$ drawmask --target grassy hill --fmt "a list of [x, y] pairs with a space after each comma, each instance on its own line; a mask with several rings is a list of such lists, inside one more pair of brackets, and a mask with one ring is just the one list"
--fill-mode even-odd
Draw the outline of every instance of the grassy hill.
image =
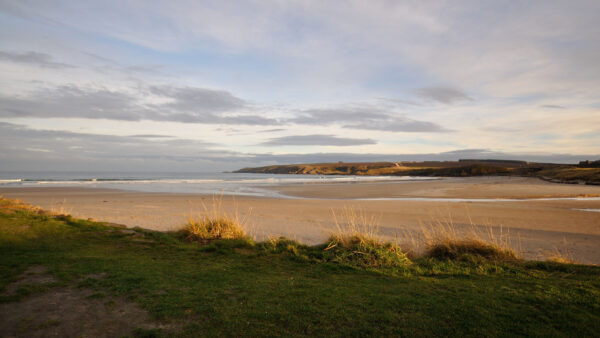
[[537, 177], [559, 183], [571, 183], [575, 184], [583, 182], [589, 184], [600, 185], [600, 168], [583, 168], [572, 166], [560, 166], [562, 167], [550, 168], [537, 172]]
[[277, 165], [241, 169], [234, 172], [243, 173], [297, 174], [330, 175], [356, 175], [415, 176], [462, 177], [493, 175], [504, 175], [537, 177], [559, 183], [575, 183], [600, 184], [600, 167], [583, 167], [587, 164], [579, 165], [570, 165], [546, 163], [533, 163], [520, 161], [498, 160], [476, 160], [411, 162], [394, 162], [334, 163]]
[[[257, 243], [235, 231], [227, 231], [229, 225], [211, 220], [201, 220], [176, 233], [164, 233], [123, 227], [49, 213], [3, 198], [0, 202], [0, 336], [78, 335], [111, 332], [115, 335], [148, 336], [432, 336], [596, 336], [600, 329], [600, 267], [524, 260], [490, 246], [438, 246], [425, 255], [414, 257], [395, 246], [381, 243], [333, 238], [323, 245], [310, 247], [285, 239]], [[54, 303], [42, 300], [55, 299]]]

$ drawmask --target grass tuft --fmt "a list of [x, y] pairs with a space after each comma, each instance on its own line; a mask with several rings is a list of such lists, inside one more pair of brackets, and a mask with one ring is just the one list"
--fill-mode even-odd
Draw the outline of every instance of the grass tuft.
[[244, 239], [248, 237], [239, 223], [233, 219], [225, 218], [220, 218], [214, 219], [204, 218], [198, 221], [190, 220], [184, 228], [180, 230], [180, 234], [190, 241], [203, 242], [208, 242], [220, 239]]
[[203, 203], [204, 213], [201, 217], [196, 219], [190, 218], [187, 224], [178, 232], [181, 236], [190, 241], [199, 242], [205, 244], [215, 240], [227, 239], [228, 240], [246, 240], [248, 237], [243, 227], [243, 223], [238, 216], [237, 212], [232, 216], [222, 210], [222, 195], [213, 199], [212, 208], [208, 208]]
[[519, 260], [518, 255], [513, 251], [509, 249], [499, 247], [491, 243], [473, 239], [465, 239], [461, 240], [450, 240], [438, 242], [430, 245], [425, 256], [440, 259], [445, 259], [467, 261], [484, 259], [494, 261], [510, 262]]
[[564, 248], [555, 247], [554, 250], [546, 254], [546, 260], [550, 262], [560, 263], [567, 264], [572, 264], [576, 263], [574, 259], [572, 254], [568, 248], [568, 244], [567, 243], [566, 238], [563, 238]]
[[477, 263], [484, 261], [503, 262], [513, 262], [520, 261], [521, 257], [514, 248], [520, 247], [520, 243], [513, 243], [510, 236], [510, 231], [502, 227], [496, 228], [474, 224], [472, 220], [465, 227], [457, 227], [450, 216], [446, 219], [438, 218], [427, 226], [421, 224], [421, 232], [418, 239], [412, 238], [413, 251], [418, 252], [418, 256], [447, 260], [466, 261]]
[[330, 236], [323, 248], [324, 252], [323, 257], [326, 261], [330, 261], [340, 263], [357, 266], [367, 267], [400, 266], [410, 264], [410, 260], [397, 244], [381, 241], [378, 236], [379, 229], [378, 218], [374, 216], [368, 216], [364, 211], [355, 209], [350, 207], [347, 207], [337, 214], [332, 210], [333, 217], [335, 222], [337, 231]]
[[42, 214], [42, 210], [38, 207], [32, 206], [19, 199], [11, 199], [5, 198], [0, 194], [0, 208], [6, 213], [14, 213], [18, 211], [29, 211], [38, 213]]
[[382, 242], [376, 239], [363, 235], [358, 235], [347, 236], [333, 235], [328, 239], [327, 244], [324, 248], [324, 260], [344, 264], [365, 267], [403, 266], [412, 263], [399, 246], [389, 242]]
[[277, 238], [270, 238], [260, 244], [260, 248], [261, 248], [271, 253], [289, 253], [293, 255], [297, 255], [301, 253], [309, 250], [309, 246], [301, 244], [297, 241], [293, 240], [283, 237]]

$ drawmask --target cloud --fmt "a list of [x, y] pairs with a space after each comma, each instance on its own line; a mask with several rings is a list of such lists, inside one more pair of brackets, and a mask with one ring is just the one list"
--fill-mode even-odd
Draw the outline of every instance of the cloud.
[[137, 65], [127, 66], [120, 68], [122, 70], [126, 72], [141, 73], [147, 73], [151, 74], [159, 72], [159, 71], [165, 67], [165, 66], [161, 64], [158, 64], [154, 65]]
[[348, 107], [350, 108], [341, 107], [339, 108], [311, 109], [301, 111], [298, 117], [290, 119], [289, 122], [300, 124], [318, 125], [338, 123], [343, 122], [373, 120], [383, 120], [391, 117], [387, 114], [379, 112], [375, 109], [360, 107]]
[[[140, 90], [131, 87], [127, 90], [117, 91], [101, 88], [88, 88], [71, 85], [65, 85], [50, 89], [37, 90], [26, 97], [21, 96], [17, 97], [0, 96], [0, 117], [34, 117], [51, 118], [55, 117], [101, 119], [137, 121], [141, 120], [170, 121], [189, 123], [220, 124], [251, 125], [276, 125], [280, 124], [278, 120], [254, 114], [245, 114], [236, 112], [245, 107], [245, 101], [225, 91], [201, 88], [166, 86], [154, 86]], [[156, 104], [148, 104], [140, 100], [148, 97], [149, 95], [167, 102]]]
[[217, 112], [234, 111], [245, 107], [246, 102], [226, 91], [202, 88], [186, 87], [179, 87], [163, 85], [161, 86], [152, 86], [148, 88], [149, 92], [160, 97], [171, 99], [172, 102], [161, 105], [161, 108], [171, 108], [177, 111], [194, 112], [194, 113], [209, 112], [213, 113]]
[[566, 107], [559, 105], [541, 105], [540, 107], [544, 108], [553, 109], [566, 109]]
[[419, 121], [406, 118], [391, 118], [393, 119], [381, 120], [367, 120], [360, 123], [344, 125], [343, 128], [374, 130], [396, 132], [447, 132], [448, 130], [434, 123], [425, 121]]
[[[19, 159], [36, 160], [42, 162], [58, 162], [62, 159], [73, 161], [79, 161], [109, 159], [118, 159], [135, 160], [153, 158], [168, 158], [172, 161], [208, 158], [216, 158], [235, 155], [237, 153], [219, 149], [219, 144], [198, 140], [162, 138], [148, 138], [149, 135], [139, 135], [135, 137], [98, 134], [92, 134], [62, 131], [32, 129], [21, 125], [0, 122], [0, 152], [5, 157], [18, 161]], [[43, 153], [47, 153], [47, 157], [36, 157]], [[33, 151], [37, 154], [27, 154]]]
[[173, 136], [166, 135], [148, 134], [138, 134], [136, 135], [129, 135], [129, 137], [138, 138], [146, 138], [151, 139], [158, 138], [172, 138]]
[[118, 91], [101, 88], [91, 88], [72, 85], [64, 85], [49, 89], [36, 90], [27, 96], [9, 97], [0, 95], [0, 117], [33, 117], [52, 118], [56, 117], [121, 120], [134, 121], [147, 120], [192, 123], [234, 125], [277, 126], [292, 123], [302, 125], [328, 125], [337, 124], [344, 128], [398, 132], [443, 132], [447, 130], [436, 123], [411, 119], [386, 110], [369, 106], [355, 106], [332, 108], [311, 109], [292, 112], [298, 115], [287, 119], [279, 119], [256, 114], [246, 101], [226, 91], [195, 87], [181, 87], [169, 85], [143, 86], [139, 88], [129, 88]]
[[472, 101], [473, 99], [460, 90], [451, 87], [439, 86], [432, 87], [427, 87], [416, 89], [415, 93], [422, 98], [428, 100], [442, 103], [447, 104], [452, 104], [456, 102], [463, 101]]
[[100, 118], [120, 120], [140, 120], [145, 113], [136, 104], [135, 99], [126, 93], [107, 90], [102, 88], [98, 89], [85, 89], [72, 85], [65, 85], [48, 90], [40, 90], [34, 93], [29, 97], [14, 97], [0, 96], [0, 117], [38, 117], [47, 118], [56, 117], [79, 118], [88, 118], [95, 119]]
[[322, 135], [316, 134], [314, 135], [298, 135], [273, 138], [268, 141], [261, 143], [261, 145], [272, 146], [290, 146], [288, 145], [297, 146], [351, 146], [373, 144], [378, 143], [372, 139], [341, 138], [331, 135]]
[[269, 129], [257, 131], [257, 132], [262, 133], [266, 133], [277, 132], [284, 131], [287, 129], [281, 128], [272, 128], [274, 129]]
[[324, 109], [313, 109], [301, 111], [299, 116], [286, 121], [298, 124], [319, 125], [325, 125], [336, 124], [340, 125], [344, 128], [398, 132], [443, 132], [448, 130], [432, 122], [414, 120], [403, 116], [398, 116], [391, 112], [384, 111], [380, 108], [364, 107], [358, 107], [347, 107]]
[[[397, 154], [315, 153], [293, 154], [243, 153], [221, 149], [220, 145], [199, 140], [179, 139], [148, 139], [123, 136], [102, 135], [70, 132], [32, 129], [20, 125], [0, 122], [0, 170], [5, 171], [9, 170], [24, 171], [39, 168], [46, 170], [71, 170], [112, 171], [129, 170], [137, 172], [144, 171], [217, 171], [238, 169], [242, 167], [273, 164], [316, 163], [344, 161], [349, 162], [392, 161], [457, 160], [462, 158], [511, 159], [542, 162], [573, 163], [583, 160], [600, 158], [600, 154], [571, 155], [567, 154], [533, 154], [500, 152], [487, 149], [460, 149], [452, 151], [436, 153]], [[306, 135], [314, 139], [319, 139], [313, 135]], [[333, 136], [325, 135], [327, 139]]]
[[160, 74], [162, 70], [166, 68], [166, 65], [162, 64], [143, 64], [125, 65], [110, 58], [105, 57], [94, 53], [86, 52], [82, 52], [81, 54], [86, 56], [95, 62], [94, 63], [98, 62], [102, 65], [94, 68], [100, 69], [103, 73], [109, 70], [113, 71], [117, 74], [130, 74], [153, 75]]
[[0, 2], [6, 13], [16, 16], [24, 16], [32, 21], [118, 41], [124, 44], [146, 47], [150, 51], [185, 52], [205, 48], [211, 53], [227, 55], [266, 55], [300, 72], [291, 76], [282, 76], [284, 83], [311, 78], [313, 85], [329, 81], [340, 85], [372, 78], [373, 74], [389, 69], [386, 75], [400, 79], [391, 83], [403, 85], [425, 77], [439, 83], [459, 83], [470, 90], [486, 91], [490, 94], [524, 95], [541, 91], [557, 91], [566, 96], [570, 90], [584, 90], [594, 98], [598, 88], [598, 49], [599, 35], [595, 26], [599, 5], [597, 1], [579, 1], [576, 6], [564, 1], [545, 2], [540, 5], [530, 2], [520, 2], [514, 6], [477, 1], [451, 2], [430, 2], [350, 1], [342, 8], [334, 2], [239, 2], [234, 5], [214, 2], [209, 5], [189, 2], [155, 3], [149, 6], [135, 0], [124, 6], [118, 1], [104, 1], [100, 4], [90, 3], [83, 5], [66, 2], [28, 1]]
[[221, 117], [214, 123], [235, 124], [254, 125], [260, 126], [269, 125], [280, 125], [279, 120], [272, 118], [267, 118], [262, 116], [256, 115], [235, 115], [231, 116], [227, 116]]
[[[431, 2], [349, 1], [344, 7], [332, 2], [243, 2], [233, 5], [222, 2], [198, 3], [179, 2], [145, 5], [140, 1], [66, 2], [20, 0], [0, 1], [3, 50], [20, 52], [2, 55], [5, 70], [0, 89], [0, 117], [72, 117], [189, 122], [234, 127], [238, 135], [221, 135], [230, 141], [232, 150], [278, 136], [318, 133], [377, 139], [385, 151], [402, 151], [409, 143], [413, 152], [447, 150], [454, 145], [464, 147], [491, 147], [510, 150], [592, 152], [598, 148], [595, 136], [575, 138], [591, 131], [598, 115], [598, 93], [600, 89], [600, 36], [596, 22], [600, 1], [521, 3], [510, 6], [488, 2]], [[59, 90], [30, 92], [33, 81], [42, 86], [75, 84], [84, 93], [66, 94]], [[77, 69], [42, 68], [34, 62], [75, 64]], [[294, 129], [288, 133], [257, 134], [255, 129], [282, 128]], [[372, 106], [354, 106], [351, 102], [371, 102], [381, 97], [395, 98]], [[559, 140], [535, 139], [537, 134], [562, 132]], [[27, 60], [27, 51], [45, 52], [33, 57], [34, 63], [12, 63]], [[71, 120], [67, 125], [74, 130], [90, 121]], [[144, 129], [149, 133], [177, 135], [175, 131]], [[332, 109], [301, 110], [307, 107], [323, 108], [326, 102]], [[427, 133], [414, 138], [409, 132]], [[498, 126], [492, 134], [484, 128]], [[569, 108], [561, 111], [552, 102]], [[25, 122], [40, 125], [36, 118]], [[456, 130], [451, 134], [441, 134], [448, 129]], [[377, 132], [386, 132], [383, 139]], [[164, 127], [177, 128], [174, 123]]]
[[44, 68], [51, 68], [55, 69], [68, 68], [73, 68], [74, 66], [63, 63], [53, 61], [53, 56], [46, 54], [32, 51], [21, 53], [16, 52], [0, 51], [0, 60], [7, 60], [12, 62], [19, 63], [29, 64]]

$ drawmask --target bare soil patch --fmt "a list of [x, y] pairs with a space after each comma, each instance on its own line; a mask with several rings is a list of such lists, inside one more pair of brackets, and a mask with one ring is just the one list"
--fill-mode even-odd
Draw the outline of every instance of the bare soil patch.
[[[18, 301], [0, 304], [0, 336], [5, 337], [115, 337], [132, 334], [136, 329], [149, 330], [167, 328], [166, 326], [151, 319], [147, 311], [135, 304], [124, 299], [105, 295], [92, 290], [73, 287], [54, 287], [42, 292], [32, 294]], [[18, 280], [7, 287], [5, 295], [14, 294], [20, 287], [28, 285], [50, 285], [57, 282], [56, 278], [47, 274], [45, 267], [34, 267], [27, 270]], [[96, 274], [90, 278], [103, 278], [104, 274]]]

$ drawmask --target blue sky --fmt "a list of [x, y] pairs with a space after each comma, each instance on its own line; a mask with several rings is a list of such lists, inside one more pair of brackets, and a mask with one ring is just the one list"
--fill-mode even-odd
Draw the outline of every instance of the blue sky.
[[495, 157], [567, 162], [600, 157], [600, 24], [600, 1], [100, 1], [0, 1], [0, 170], [72, 169], [131, 170], [227, 170], [247, 165], [314, 161], [456, 159], [463, 157]]

